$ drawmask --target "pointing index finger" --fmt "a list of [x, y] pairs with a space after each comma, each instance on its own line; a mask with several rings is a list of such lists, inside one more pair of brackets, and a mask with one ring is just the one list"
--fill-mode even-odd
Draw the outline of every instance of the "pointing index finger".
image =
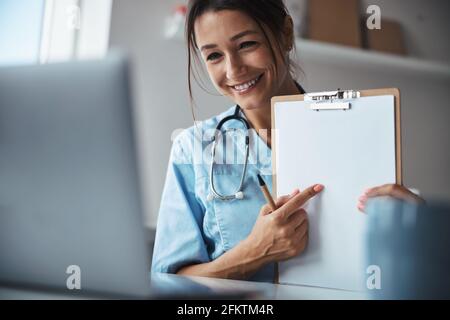
[[280, 214], [287, 218], [296, 210], [304, 204], [310, 199], [319, 193], [324, 189], [324, 186], [320, 184], [316, 184], [307, 188], [303, 191], [296, 195], [287, 202], [286, 203], [286, 204], [279, 208], [279, 210]]

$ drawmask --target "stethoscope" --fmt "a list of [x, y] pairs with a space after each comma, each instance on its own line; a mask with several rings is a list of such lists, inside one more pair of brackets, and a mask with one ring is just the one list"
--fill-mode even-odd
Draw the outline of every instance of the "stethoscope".
[[[244, 194], [242, 190], [244, 181], [246, 174], [249, 155], [249, 137], [250, 125], [246, 119], [239, 115], [241, 109], [239, 105], [236, 105], [235, 111], [233, 115], [228, 116], [222, 119], [217, 126], [215, 132], [214, 136], [212, 139], [211, 155], [212, 157], [209, 173], [210, 181], [210, 189], [211, 193], [208, 195], [207, 200], [211, 201], [214, 199], [226, 200], [239, 199], [244, 199]], [[235, 120], [239, 121], [244, 125], [246, 129], [245, 140], [245, 160], [241, 176], [240, 182], [238, 187], [234, 193], [229, 195], [224, 195], [218, 192], [215, 187], [214, 182], [214, 168], [215, 162], [216, 146], [218, 139], [218, 135], [221, 131], [221, 129], [226, 122], [231, 120]]]
[[[242, 190], [244, 181], [246, 174], [247, 167], [249, 155], [249, 137], [250, 125], [246, 119], [239, 115], [241, 110], [240, 106], [236, 105], [235, 111], [233, 115], [228, 116], [222, 119], [217, 126], [215, 132], [214, 136], [212, 139], [212, 145], [211, 152], [212, 158], [210, 166], [209, 174], [210, 182], [210, 189], [211, 193], [207, 197], [208, 202], [214, 199], [227, 200], [239, 199], [240, 200], [244, 198], [244, 194]], [[214, 172], [216, 144], [218, 139], [218, 135], [221, 131], [222, 126], [228, 121], [235, 120], [239, 121], [246, 127], [245, 144], [245, 160], [243, 169], [239, 185], [235, 192], [233, 194], [227, 195], [220, 194], [216, 189], [214, 183]], [[304, 89], [296, 82], [295, 83], [301, 94], [305, 93]]]

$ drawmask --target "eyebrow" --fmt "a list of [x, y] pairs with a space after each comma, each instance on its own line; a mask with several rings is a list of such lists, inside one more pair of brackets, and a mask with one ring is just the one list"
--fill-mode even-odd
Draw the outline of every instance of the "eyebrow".
[[[256, 34], [259, 32], [252, 30], [248, 30], [241, 32], [233, 36], [228, 40], [233, 41], [239, 40], [238, 39], [250, 34]], [[200, 49], [200, 51], [202, 51], [206, 49], [209, 49], [217, 47], [217, 45], [215, 44], [209, 44], [202, 46]]]

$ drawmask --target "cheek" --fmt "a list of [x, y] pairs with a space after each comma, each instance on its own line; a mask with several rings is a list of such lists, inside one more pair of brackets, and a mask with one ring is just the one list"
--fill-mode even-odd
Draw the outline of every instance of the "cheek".
[[221, 85], [223, 77], [221, 75], [220, 68], [219, 70], [218, 66], [212, 65], [210, 65], [206, 67], [207, 72], [210, 79], [216, 88], [217, 88]]
[[273, 60], [269, 49], [267, 48], [262, 48], [258, 50], [247, 56], [247, 64], [256, 68], [267, 69], [271, 68], [273, 64]]
[[275, 63], [271, 52], [269, 48], [265, 47], [267, 48], [261, 48], [258, 53], [255, 53], [255, 56], [252, 57], [252, 62], [254, 66], [261, 69], [265, 69], [266, 73], [267, 79], [270, 79], [269, 83], [272, 83], [278, 76], [276, 73], [277, 69], [275, 67]]

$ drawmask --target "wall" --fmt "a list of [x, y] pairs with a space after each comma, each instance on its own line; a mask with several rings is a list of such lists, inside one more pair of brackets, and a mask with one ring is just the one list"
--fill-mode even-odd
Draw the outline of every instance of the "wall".
[[[125, 48], [132, 56], [134, 63], [134, 81], [136, 93], [136, 120], [139, 138], [142, 178], [147, 216], [146, 224], [155, 226], [171, 143], [171, 135], [175, 129], [188, 127], [193, 124], [187, 92], [186, 53], [183, 41], [169, 40], [164, 39], [162, 26], [172, 7], [181, 1], [115, 0], [112, 7], [110, 46]], [[301, 58], [301, 63], [307, 77], [301, 79], [307, 90], [321, 90], [341, 87], [354, 88], [399, 87], [402, 92], [402, 124], [405, 185], [419, 188], [425, 196], [450, 199], [449, 167], [450, 155], [448, 150], [450, 131], [447, 123], [450, 115], [448, 107], [449, 96], [447, 80], [428, 78], [422, 79], [420, 74], [412, 75], [395, 74], [386, 70], [373, 70], [356, 67], [335, 65], [329, 61], [320, 61], [310, 58]], [[370, 4], [382, 4], [382, 14], [393, 16], [407, 24], [407, 34], [410, 39], [414, 33], [414, 41], [410, 40], [408, 45], [417, 56], [448, 61], [450, 51], [447, 40], [450, 20], [446, 18], [441, 6], [448, 7], [446, 1], [427, 1], [426, 8], [421, 0], [370, 1]], [[195, 112], [198, 119], [204, 119], [220, 112], [233, 103], [225, 98], [203, 92], [197, 88], [196, 95], [197, 108]], [[419, 14], [422, 18], [423, 24], [414, 22]], [[303, 48], [298, 48], [301, 57]]]
[[411, 56], [450, 63], [450, 41], [448, 41], [450, 26], [450, 2], [447, 0], [431, 0], [427, 1], [419, 0], [362, 0], [362, 9], [367, 8], [368, 5], [373, 4], [380, 6], [382, 17], [395, 20], [401, 24], [404, 35], [407, 50]]
[[[447, 0], [431, 0], [427, 1], [419, 0], [360, 0], [360, 16], [366, 18], [370, 15], [366, 12], [368, 5], [378, 5], [380, 8], [382, 19], [388, 19], [398, 21], [401, 25], [405, 42], [406, 48], [410, 56], [450, 63], [450, 41], [447, 40], [450, 27], [450, 2]], [[306, 19], [308, 0], [283, 0], [288, 7], [296, 25], [296, 29], [301, 36], [307, 35], [307, 19]], [[345, 0], [340, 1], [345, 4]]]

